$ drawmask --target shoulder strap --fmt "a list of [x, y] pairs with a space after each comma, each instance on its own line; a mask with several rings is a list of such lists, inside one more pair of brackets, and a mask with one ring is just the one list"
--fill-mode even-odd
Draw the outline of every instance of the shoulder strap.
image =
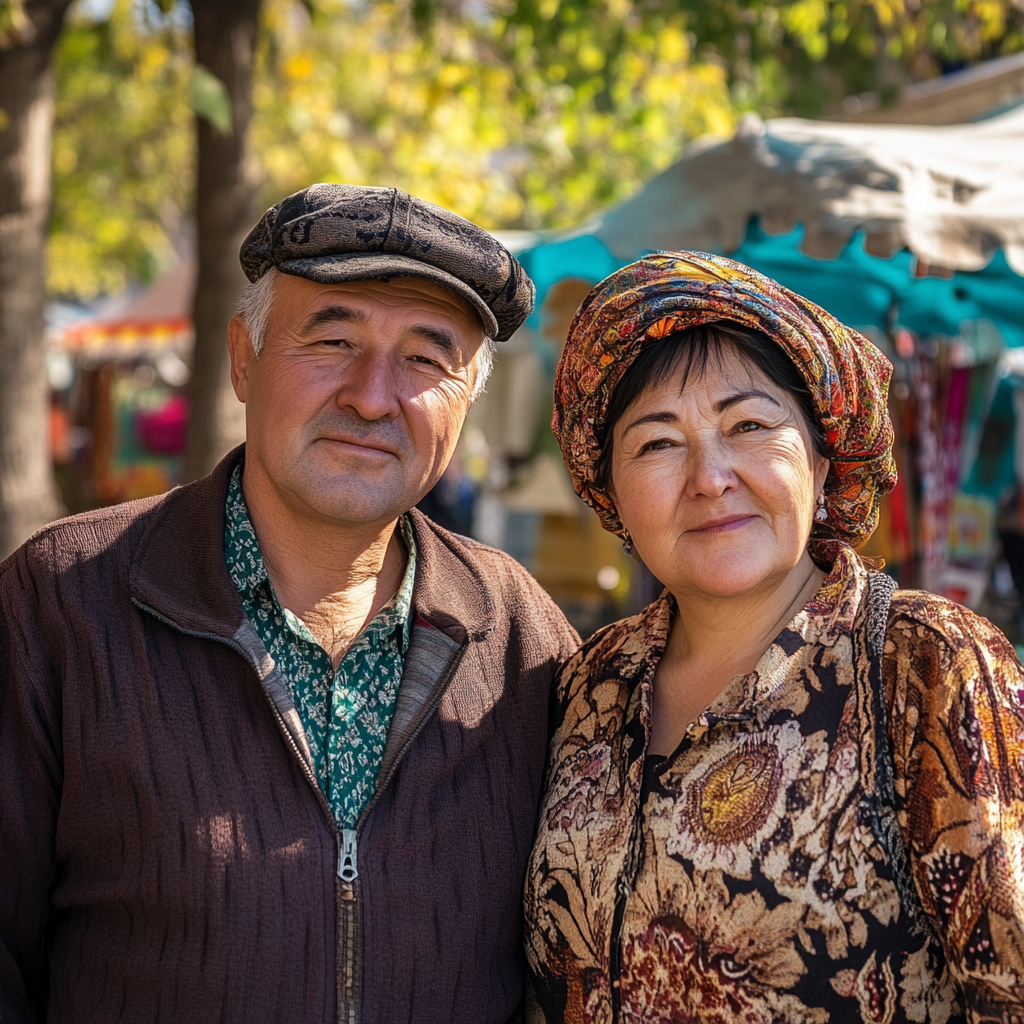
[[926, 927], [926, 917], [911, 873], [909, 860], [896, 812], [894, 768], [888, 729], [888, 711], [883, 662], [890, 607], [897, 582], [883, 572], [870, 572], [860, 620], [862, 651], [855, 650], [858, 704], [861, 714], [862, 762], [862, 778], [864, 785], [864, 800], [873, 833], [889, 857], [892, 866], [893, 880], [899, 894], [901, 904], [915, 930]]

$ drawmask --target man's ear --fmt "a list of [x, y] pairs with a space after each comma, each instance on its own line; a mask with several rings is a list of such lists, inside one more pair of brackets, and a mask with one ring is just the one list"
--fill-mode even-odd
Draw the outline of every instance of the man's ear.
[[247, 329], [242, 319], [236, 315], [230, 321], [228, 327], [228, 341], [231, 381], [236, 396], [240, 402], [245, 403], [247, 399], [248, 379], [249, 371], [257, 358]]

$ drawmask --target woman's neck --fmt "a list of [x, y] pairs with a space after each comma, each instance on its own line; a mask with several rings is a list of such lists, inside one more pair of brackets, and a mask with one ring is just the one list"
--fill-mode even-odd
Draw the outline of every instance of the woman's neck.
[[706, 595], [673, 592], [678, 608], [663, 657], [656, 671], [650, 752], [666, 755], [676, 748], [688, 725], [716, 698], [734, 676], [751, 672], [782, 628], [806, 605], [820, 587], [826, 575], [806, 555], [783, 580], [738, 598], [710, 598]]
[[674, 657], [683, 662], [754, 660], [746, 671], [751, 669], [785, 624], [791, 620], [820, 588], [825, 576], [806, 553], [792, 570], [779, 581], [771, 581], [749, 594], [737, 597], [717, 598], [703, 594], [673, 593], [679, 610], [673, 624], [669, 644]]

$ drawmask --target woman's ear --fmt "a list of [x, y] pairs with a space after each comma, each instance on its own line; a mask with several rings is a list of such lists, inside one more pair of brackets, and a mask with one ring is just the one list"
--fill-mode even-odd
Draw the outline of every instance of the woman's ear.
[[830, 460], [818, 457], [816, 463], [814, 470], [814, 476], [815, 486], [814, 491], [815, 495], [821, 494], [824, 488], [831, 465]]

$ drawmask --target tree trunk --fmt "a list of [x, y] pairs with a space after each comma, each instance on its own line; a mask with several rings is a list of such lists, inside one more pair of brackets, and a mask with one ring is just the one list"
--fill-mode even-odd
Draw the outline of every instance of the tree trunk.
[[47, 228], [51, 193], [51, 160], [54, 96], [52, 53], [70, 0], [30, 0], [16, 10], [25, 14], [5, 33], [0, 33], [0, 560], [61, 511], [53, 476], [49, 444], [48, 388], [43, 347]]
[[252, 72], [260, 0], [193, 0], [195, 59], [222, 82], [228, 93], [232, 119], [231, 132], [222, 133], [207, 119], [197, 115], [198, 170], [196, 207], [198, 252], [198, 276], [193, 311], [195, 338], [186, 475], [191, 479], [206, 474], [224, 453], [244, 438], [244, 408], [237, 401], [230, 386], [227, 349], [227, 326], [246, 281], [238, 260], [239, 247], [254, 219], [255, 175], [249, 150], [249, 125], [252, 113]]

